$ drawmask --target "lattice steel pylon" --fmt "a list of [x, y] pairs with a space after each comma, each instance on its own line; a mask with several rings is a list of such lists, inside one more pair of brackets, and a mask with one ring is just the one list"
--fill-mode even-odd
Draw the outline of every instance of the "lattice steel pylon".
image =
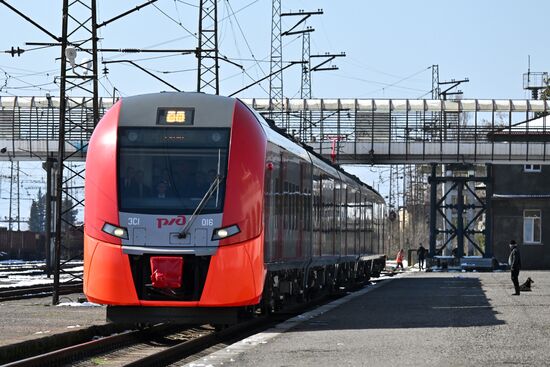
[[[55, 197], [55, 243], [54, 286], [52, 303], [57, 304], [59, 300], [60, 273], [70, 273], [64, 269], [64, 265], [71, 259], [63, 258], [63, 251], [66, 247], [64, 241], [68, 242], [68, 234], [64, 233], [70, 228], [75, 226], [70, 217], [74, 210], [83, 208], [84, 203], [83, 199], [74, 194], [75, 185], [81, 185], [84, 179], [84, 168], [68, 165], [70, 159], [78, 155], [84, 156], [89, 139], [93, 130], [99, 119], [98, 90], [97, 46], [96, 0], [63, 0], [63, 9], [61, 47], [60, 106], [59, 121], [59, 140]], [[66, 153], [69, 144], [77, 150], [72, 153]], [[75, 61], [79, 53], [83, 53], [86, 58], [82, 58], [80, 62]], [[71, 94], [76, 91], [79, 98], [72, 98]], [[83, 113], [87, 117], [83, 120], [80, 119]], [[83, 232], [83, 227], [76, 227], [79, 231]], [[74, 118], [78, 113], [79, 119]]]
[[197, 91], [200, 92], [219, 94], [219, 69], [218, 58], [219, 54], [218, 49], [217, 24], [217, 0], [200, 0], [199, 23], [199, 42], [197, 52], [198, 64]]
[[431, 89], [432, 95], [432, 99], [435, 100], [440, 98], [439, 79], [439, 66], [437, 65], [432, 65], [432, 91]]
[[[282, 39], [281, 16], [281, 0], [272, 0], [272, 22], [271, 45], [270, 68], [269, 98], [270, 100], [270, 118], [276, 120], [279, 124], [282, 123], [283, 109], [283, 75], [281, 69], [283, 68], [282, 51]], [[279, 119], [278, 120], [276, 114], [278, 114]]]
[[305, 99], [311, 99], [311, 87], [310, 52], [310, 31], [302, 34], [302, 68], [301, 91], [300, 98]]
[[[306, 32], [302, 34], [302, 68], [301, 89], [300, 98], [305, 99], [311, 99], [311, 72], [310, 65], [311, 67], [310, 52], [310, 32]], [[299, 127], [298, 136], [300, 140], [305, 139], [305, 134], [308, 126], [311, 122], [311, 113], [304, 111], [300, 111], [300, 123]]]

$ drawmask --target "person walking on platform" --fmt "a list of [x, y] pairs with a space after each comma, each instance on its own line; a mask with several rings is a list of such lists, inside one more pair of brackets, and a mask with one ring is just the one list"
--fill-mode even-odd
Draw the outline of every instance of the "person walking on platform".
[[403, 264], [404, 254], [404, 250], [402, 249], [400, 249], [397, 254], [396, 258], [396, 262], [397, 264], [395, 270], [397, 270], [400, 266], [403, 271], [404, 269]]
[[419, 266], [419, 270], [422, 271], [424, 268], [424, 264], [427, 250], [423, 247], [422, 243], [420, 243], [420, 245], [418, 249], [417, 250], [418, 262]]
[[519, 282], [518, 278], [521, 267], [521, 259], [519, 249], [517, 248], [517, 244], [515, 240], [510, 240], [510, 246], [511, 252], [508, 260], [511, 270], [511, 279], [514, 285], [515, 291], [514, 295], [520, 295], [520, 291]]

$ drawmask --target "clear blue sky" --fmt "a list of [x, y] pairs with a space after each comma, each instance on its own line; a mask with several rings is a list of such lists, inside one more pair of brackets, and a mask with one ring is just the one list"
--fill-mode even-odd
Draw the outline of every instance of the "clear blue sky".
[[[307, 24], [315, 29], [311, 37], [311, 54], [346, 52], [347, 57], [337, 59], [338, 71], [314, 73], [312, 77], [312, 95], [321, 98], [428, 98], [431, 87], [431, 65], [439, 64], [440, 80], [469, 78], [470, 82], [461, 86], [465, 98], [527, 98], [528, 94], [522, 89], [522, 74], [527, 71], [527, 58], [531, 55], [531, 71], [550, 71], [550, 47], [547, 27], [550, 14], [550, 0], [504, 0], [420, 1], [398, 0], [371, 1], [359, 0], [338, 1], [334, 0], [282, 0], [282, 12], [324, 9], [324, 15], [311, 17]], [[269, 73], [269, 63], [271, 28], [271, 0], [219, 0], [219, 45], [221, 54], [244, 66], [245, 72], [227, 63], [221, 63], [221, 94], [229, 94]], [[198, 0], [161, 0], [100, 30], [100, 47], [193, 49], [197, 47]], [[59, 72], [59, 49], [54, 47], [26, 52], [20, 58], [0, 53], [0, 95], [43, 96], [48, 91], [54, 96], [59, 94], [54, 78]], [[186, 91], [195, 91], [197, 62], [194, 56], [110, 54], [99, 55], [106, 60], [131, 59]], [[109, 65], [109, 76], [100, 75], [101, 95], [110, 96], [115, 86], [124, 96], [170, 89], [128, 64]], [[12, 47], [30, 48], [24, 42], [52, 42], [51, 38], [0, 4], [0, 52]], [[61, 35], [61, 0], [7, 1], [55, 34]], [[116, 1], [97, 0], [99, 23], [146, 1]], [[297, 65], [284, 74], [285, 97], [299, 97], [300, 71]], [[284, 61], [300, 60], [301, 55], [301, 39], [297, 36], [284, 37]], [[371, 183], [387, 176], [387, 172], [357, 167], [354, 172]], [[250, 89], [238, 96], [267, 98], [268, 81]], [[0, 167], [2, 197], [6, 198], [9, 185], [4, 177], [10, 173], [6, 164]], [[41, 173], [40, 168], [21, 166], [33, 176]], [[290, 19], [283, 19], [284, 30], [293, 25]], [[35, 192], [24, 190], [25, 197], [35, 197]], [[4, 199], [0, 218], [6, 215]]]
[[[550, 50], [547, 27], [550, 5], [547, 0], [513, 1], [509, 0], [417, 1], [396, 0], [374, 1], [355, 0], [287, 1], [282, 0], [283, 11], [324, 9], [324, 15], [311, 17], [307, 24], [315, 28], [312, 38], [312, 53], [346, 52], [347, 57], [335, 60], [341, 70], [313, 73], [313, 97], [402, 98], [418, 98], [431, 90], [431, 65], [439, 64], [441, 80], [469, 78], [470, 82], [461, 86], [465, 98], [523, 98], [528, 95], [522, 90], [522, 74], [527, 71], [527, 57], [531, 54], [531, 70], [536, 71], [549, 71]], [[219, 36], [221, 53], [246, 68], [246, 73], [227, 63], [221, 63], [221, 94], [229, 94], [269, 72], [271, 5], [270, 0], [220, 0], [218, 7], [220, 22]], [[101, 29], [101, 47], [173, 48], [192, 49], [197, 46], [198, 0], [161, 0], [154, 4]], [[55, 96], [58, 87], [51, 83], [59, 68], [59, 49], [53, 48], [25, 53], [19, 58], [0, 53], [0, 87], [8, 80], [0, 94], [39, 95], [50, 89]], [[178, 71], [172, 74], [158, 74], [184, 90], [194, 90], [196, 86], [196, 60], [194, 56], [174, 56], [151, 60], [141, 60], [155, 55], [146, 54], [134, 55], [102, 54], [105, 59], [133, 59], [152, 71]], [[108, 79], [102, 76], [102, 95], [110, 95], [114, 86], [126, 95], [169, 89], [141, 71], [129, 65], [110, 65]], [[8, 50], [13, 46], [26, 48], [24, 41], [52, 41], [49, 37], [26, 22], [4, 6], [0, 4], [0, 51]], [[16, 1], [9, 1], [55, 34], [61, 34], [61, 1]], [[99, 23], [143, 2], [98, 0]], [[296, 65], [284, 74], [285, 96], [299, 97], [300, 73]], [[301, 42], [297, 35], [284, 38], [283, 57], [287, 61], [301, 58]], [[267, 97], [268, 81], [245, 92], [241, 97]], [[292, 26], [290, 19], [284, 18], [283, 30]], [[40, 85], [44, 89], [31, 88], [26, 84]]]

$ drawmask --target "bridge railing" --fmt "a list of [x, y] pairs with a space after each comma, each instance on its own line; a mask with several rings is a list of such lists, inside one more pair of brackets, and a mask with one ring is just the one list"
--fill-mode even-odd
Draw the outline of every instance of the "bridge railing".
[[[273, 120], [289, 134], [312, 146], [323, 154], [335, 155], [340, 162], [354, 161], [375, 163], [395, 160], [420, 161], [450, 160], [487, 161], [526, 160], [536, 162], [547, 161], [547, 144], [550, 139], [550, 102], [539, 100], [460, 100], [456, 101], [385, 99], [284, 99], [283, 112], [273, 112], [268, 99], [242, 99], [246, 104]], [[0, 145], [8, 145], [14, 156], [25, 154], [31, 156], [41, 156], [57, 150], [57, 139], [59, 135], [59, 97], [0, 97]], [[71, 119], [87, 128], [67, 132], [66, 137], [67, 148], [86, 144], [93, 130], [93, 123], [85, 108], [71, 110]], [[113, 103], [112, 98], [100, 98], [100, 114], [104, 113]], [[73, 98], [70, 103], [80, 103], [78, 98]]]
[[[8, 97], [2, 96], [0, 100], [0, 144], [11, 152], [10, 158], [20, 158], [24, 156], [31, 159], [43, 158], [58, 151], [59, 123], [59, 98], [49, 97]], [[66, 132], [66, 143], [68, 152], [79, 146], [84, 146], [88, 141], [95, 126], [87, 108], [74, 108], [67, 117], [84, 128]], [[112, 99], [102, 98], [99, 103], [101, 116], [113, 105]], [[68, 103], [76, 106], [83, 105], [90, 98], [71, 98]]]
[[274, 120], [290, 134], [312, 146], [323, 154], [334, 155], [341, 162], [367, 162], [376, 163], [397, 161], [466, 161], [489, 162], [518, 160], [547, 161], [546, 143], [550, 140], [550, 105], [548, 101], [528, 100], [472, 100], [452, 101], [430, 100], [285, 100], [283, 113], [275, 114], [269, 110], [269, 100], [243, 100], [249, 105]]

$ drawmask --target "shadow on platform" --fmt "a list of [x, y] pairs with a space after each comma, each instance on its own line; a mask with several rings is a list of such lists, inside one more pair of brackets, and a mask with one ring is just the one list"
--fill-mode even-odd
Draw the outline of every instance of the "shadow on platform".
[[294, 330], [299, 331], [316, 330], [359, 329], [426, 328], [487, 326], [504, 324], [505, 322], [496, 318], [496, 313], [493, 309], [483, 290], [479, 279], [464, 277], [458, 275], [454, 277], [412, 277], [395, 280], [362, 296], [358, 297], [323, 315], [304, 323]]

